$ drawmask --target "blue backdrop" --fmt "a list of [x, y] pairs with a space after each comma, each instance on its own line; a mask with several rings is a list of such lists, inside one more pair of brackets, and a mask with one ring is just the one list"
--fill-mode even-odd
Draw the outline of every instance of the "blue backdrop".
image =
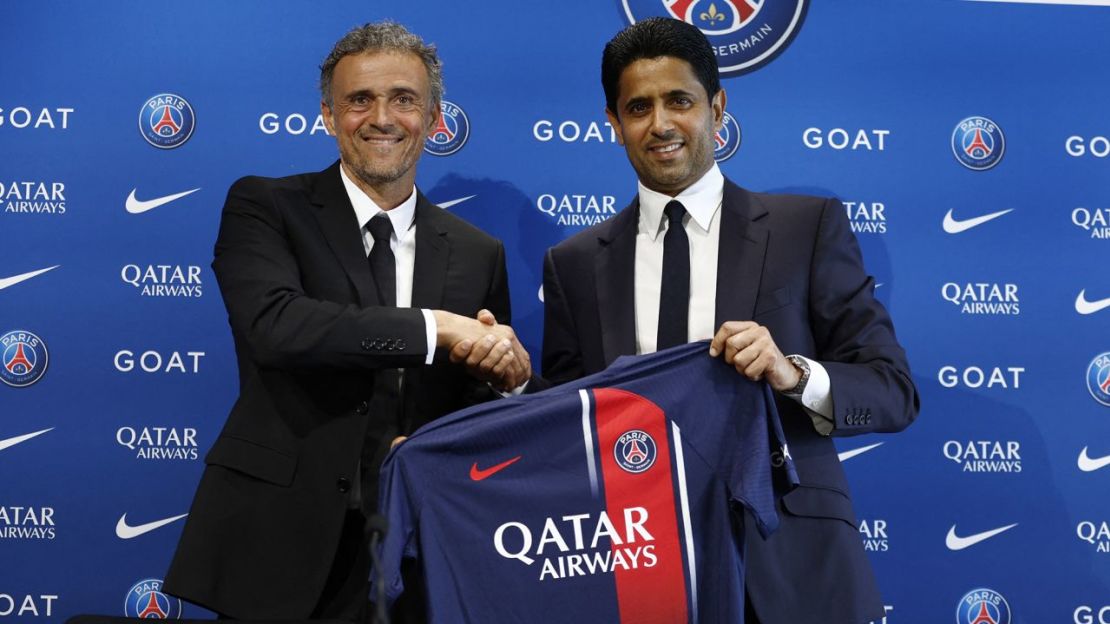
[[[389, 16], [438, 45], [445, 65], [448, 132], [419, 164], [418, 183], [426, 195], [506, 242], [516, 327], [537, 362], [542, 324], [541, 261], [545, 248], [623, 207], [634, 195], [635, 176], [605, 119], [598, 67], [603, 44], [634, 17], [666, 10], [663, 0], [428, 2], [15, 2], [0, 6], [0, 205], [0, 438], [0, 620], [55, 622], [82, 611], [119, 614], [152, 596], [169, 562], [209, 448], [237, 392], [231, 333], [209, 264], [223, 198], [231, 182], [246, 174], [277, 176], [326, 168], [338, 153], [319, 120], [318, 66], [336, 39], [356, 24]], [[1110, 281], [1105, 270], [1110, 253], [1110, 72], [1110, 7], [1011, 2], [858, 0], [844, 2], [698, 0], [691, 17], [706, 30], [723, 29], [741, 4], [761, 10], [741, 30], [713, 36], [723, 62], [761, 64], [732, 71], [724, 81], [734, 125], [722, 136], [725, 174], [750, 189], [832, 195], [845, 200], [880, 298], [892, 312], [922, 396], [922, 416], [906, 433], [838, 440], [854, 490], [862, 540], [872, 555], [892, 624], [953, 622], [970, 591], [986, 588], [1005, 599], [1015, 623], [1110, 623], [1110, 393]], [[170, 148], [148, 142], [141, 128], [168, 105]], [[145, 202], [190, 192], [156, 207]]]

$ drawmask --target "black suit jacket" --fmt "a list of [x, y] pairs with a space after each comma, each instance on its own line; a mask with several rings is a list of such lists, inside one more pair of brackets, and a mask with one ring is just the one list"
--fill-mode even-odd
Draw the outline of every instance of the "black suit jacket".
[[[165, 583], [167, 591], [224, 614], [244, 619], [307, 618], [319, 598], [335, 554], [365, 438], [378, 445], [375, 471], [393, 436], [407, 434], [434, 418], [488, 397], [489, 389], [446, 361], [424, 367], [428, 341], [420, 308], [443, 309], [473, 318], [482, 307], [491, 310], [501, 323], [509, 323], [510, 307], [502, 243], [418, 196], [415, 217], [416, 251], [411, 308], [379, 307], [356, 217], [335, 164], [324, 172], [273, 179], [247, 176], [231, 186], [223, 212], [213, 265], [229, 316], [239, 366], [240, 394], [218, 438], [206, 456], [206, 468]], [[376, 383], [376, 370], [406, 367], [400, 392], [395, 384]], [[383, 401], [383, 386], [391, 386], [392, 395]], [[362, 493], [375, 501], [376, 491]]]
[[[721, 216], [718, 266], [691, 270], [716, 270], [716, 326], [728, 320], [753, 320], [767, 327], [783, 353], [797, 353], [821, 362], [830, 374], [836, 436], [902, 430], [917, 416], [918, 397], [887, 311], [873, 298], [873, 282], [863, 269], [860, 252], [841, 203], [814, 197], [750, 193], [726, 180]], [[882, 617], [884, 611], [855, 523], [847, 482], [831, 439], [817, 434], [809, 417], [795, 401], [781, 397], [776, 401], [802, 486], [783, 497], [780, 529], [765, 542], [748, 523], [746, 573], [749, 595], [763, 624], [858, 624]], [[634, 300], [634, 260], [639, 209], [636, 201], [608, 221], [577, 234], [548, 251], [544, 264], [545, 326], [542, 363], [544, 377], [557, 384], [600, 371], [621, 355], [635, 353]]]

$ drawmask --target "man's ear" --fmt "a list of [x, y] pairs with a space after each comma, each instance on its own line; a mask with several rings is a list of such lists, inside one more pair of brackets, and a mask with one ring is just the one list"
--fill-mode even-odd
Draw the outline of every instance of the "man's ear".
[[715, 131], [720, 131], [723, 126], [723, 115], [725, 111], [727, 102], [727, 97], [724, 88], [721, 88], [711, 101], [711, 106], [713, 113]]
[[429, 118], [428, 126], [426, 129], [426, 135], [430, 137], [432, 133], [439, 125], [442, 114], [442, 107], [439, 101], [435, 102]]
[[320, 103], [321, 116], [324, 121], [328, 134], [334, 136], [336, 135], [331, 108], [323, 98]]
[[620, 145], [624, 146], [623, 130], [620, 124], [619, 119], [607, 106], [605, 112], [611, 126], [616, 134], [617, 140]]

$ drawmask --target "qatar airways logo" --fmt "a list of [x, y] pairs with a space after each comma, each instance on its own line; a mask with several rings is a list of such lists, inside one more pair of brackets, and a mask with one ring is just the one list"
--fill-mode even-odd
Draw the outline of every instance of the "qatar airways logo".
[[50, 507], [16, 506], [0, 506], [0, 539], [43, 540], [52, 540], [56, 538], [56, 533], [54, 517], [55, 509]]
[[1022, 460], [1020, 452], [1020, 442], [1013, 440], [949, 440], [941, 447], [944, 457], [960, 466], [962, 472], [987, 473], [1020, 473], [1022, 469]]
[[890, 545], [890, 539], [888, 533], [888, 522], [884, 519], [870, 519], [872, 520], [861, 519], [859, 526], [859, 530], [865, 551], [872, 552], [888, 552]]
[[1015, 316], [1020, 314], [1020, 301], [1018, 293], [1018, 285], [1013, 283], [960, 283], [950, 282], [944, 284], [941, 289], [943, 299], [957, 306], [962, 314], [987, 315], [1011, 315]]
[[850, 224], [852, 232], [858, 234], [885, 234], [887, 230], [887, 222], [885, 211], [886, 207], [883, 203], [877, 202], [843, 201]]
[[123, 426], [116, 431], [116, 440], [118, 444], [134, 452], [136, 459], [194, 461], [198, 459], [197, 429], [189, 427], [180, 428], [149, 426], [139, 427]]
[[200, 274], [202, 267], [195, 265], [144, 265], [128, 264], [122, 268], [120, 274], [121, 280], [137, 289], [142, 296], [150, 297], [200, 298], [203, 293], [203, 286]]
[[25, 181], [0, 181], [0, 206], [4, 213], [45, 214], [65, 214], [66, 210], [65, 186], [64, 182]]
[[1071, 211], [1071, 221], [1073, 225], [1087, 232], [1092, 239], [1110, 240], [1110, 208], [1089, 209], [1084, 207], [1078, 207]]
[[1106, 521], [1096, 522], [1084, 520], [1078, 523], [1076, 531], [1077, 537], [1081, 540], [1093, 546], [1096, 553], [1110, 553], [1110, 526]]
[[616, 197], [609, 195], [571, 194], [543, 194], [536, 199], [536, 206], [538, 210], [552, 218], [558, 226], [591, 226], [606, 220], [616, 214]]
[[619, 531], [606, 511], [602, 510], [595, 519], [588, 513], [546, 518], [537, 540], [535, 530], [524, 523], [514, 521], [501, 524], [493, 535], [494, 546], [498, 554], [505, 558], [518, 560], [528, 566], [540, 563], [539, 581], [544, 581], [654, 567], [659, 563], [655, 551], [654, 538], [645, 527], [650, 515], [644, 507], [630, 507], [623, 510], [624, 531]]

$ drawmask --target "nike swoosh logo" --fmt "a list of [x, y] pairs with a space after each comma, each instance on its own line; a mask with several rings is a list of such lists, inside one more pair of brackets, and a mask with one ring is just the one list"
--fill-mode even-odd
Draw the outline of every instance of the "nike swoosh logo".
[[882, 445], [884, 443], [882, 442], [851, 450], [838, 453], [838, 459], [842, 462], [874, 449]]
[[945, 216], [943, 222], [943, 227], [944, 231], [950, 234], [957, 234], [973, 228], [1011, 212], [1014, 209], [1008, 209], [984, 215], [963, 220], [958, 220], [953, 217], [953, 211], [951, 208]]
[[443, 209], [447, 209], [455, 205], [459, 204], [475, 197], [477, 195], [473, 195], [465, 197], [444, 202], [438, 204], [439, 207]]
[[1110, 455], [1097, 458], [1092, 458], [1088, 456], [1088, 447], [1084, 446], [1078, 458], [1077, 463], [1080, 470], [1086, 472], [1092, 472], [1110, 465]]
[[186, 517], [189, 514], [183, 514], [135, 526], [129, 525], [126, 521], [126, 513], [121, 516], [117, 523], [116, 528], [116, 535], [121, 539], [131, 539], [147, 533]]
[[481, 481], [490, 477], [519, 460], [522, 456], [518, 456], [486, 469], [479, 469], [477, 462], [472, 465], [470, 472], [470, 478], [474, 481]]
[[0, 440], [0, 450], [6, 449], [53, 430], [54, 427], [31, 433]]
[[135, 195], [137, 189], [132, 190], [126, 201], [126, 209], [128, 213], [135, 214], [139, 214], [154, 209], [200, 190], [200, 188], [196, 188], [191, 190], [144, 201], [137, 199]]
[[61, 265], [56, 265], [51, 267], [30, 272], [5, 278], [0, 278], [0, 290], [4, 289], [52, 270], [59, 267]]
[[1088, 301], [1085, 296], [1085, 289], [1082, 289], [1075, 300], [1075, 308], [1078, 313], [1082, 315], [1089, 315], [1110, 307], [1110, 298], [1093, 301]]
[[955, 532], [955, 524], [951, 527], [946, 537], [946, 545], [949, 550], [956, 551], [962, 550], [988, 539], [1017, 526], [1017, 523], [964, 537], [958, 536]]

